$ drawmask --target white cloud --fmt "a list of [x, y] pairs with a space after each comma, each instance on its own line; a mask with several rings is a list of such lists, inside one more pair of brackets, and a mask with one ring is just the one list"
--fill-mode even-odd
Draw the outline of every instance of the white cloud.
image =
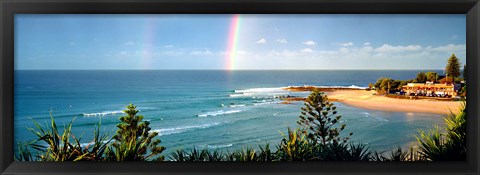
[[152, 54], [150, 55], [155, 55], [170, 56], [175, 56], [173, 57], [181, 56], [185, 55], [185, 52], [181, 51], [174, 50], [170, 50], [168, 51], [164, 51], [157, 54]]
[[308, 41], [303, 42], [303, 44], [308, 45], [315, 45], [316, 43], [314, 41], [310, 40]]
[[373, 47], [372, 47], [368, 45], [366, 46], [365, 46], [359, 49], [360, 52], [364, 52], [365, 53], [370, 52], [374, 50]]
[[376, 52], [389, 53], [396, 52], [413, 51], [418, 51], [422, 49], [423, 48], [419, 45], [415, 45], [399, 46], [394, 46], [387, 44], [385, 44], [375, 49]]
[[136, 43], [132, 41], [128, 41], [128, 42], [123, 43], [126, 45], [135, 45]]
[[[451, 44], [431, 46], [423, 46], [414, 44], [410, 45], [398, 45], [386, 44], [376, 47], [362, 44], [346, 47], [340, 47], [328, 50], [322, 50], [316, 47], [304, 46], [303, 48], [289, 49], [257, 50], [238, 50], [236, 53], [239, 59], [238, 69], [297, 69], [300, 67], [307, 69], [400, 69], [439, 69], [443, 68], [450, 54], [454, 52], [461, 61], [465, 61], [466, 45], [459, 45]], [[111, 55], [117, 54], [120, 58], [137, 58], [143, 56], [149, 56], [153, 58], [172, 58], [176, 57], [181, 58], [189, 57], [193, 58], [197, 57], [212, 58], [223, 58], [227, 53], [207, 49], [200, 49], [173, 48], [148, 52], [144, 50], [136, 51], [119, 51]], [[319, 64], [303, 64], [306, 62]], [[277, 63], [272, 65], [273, 62]]]
[[190, 52], [190, 55], [199, 56], [213, 55], [214, 53], [209, 50], [205, 48], [203, 51], [194, 51]]
[[369, 42], [366, 42], [362, 45], [367, 46], [368, 46], [372, 43]]
[[[335, 49], [327, 50], [322, 50], [318, 48], [306, 47], [294, 50], [282, 49], [275, 49], [267, 51], [255, 51], [239, 56], [238, 69], [296, 69], [300, 68], [305, 69], [394, 69], [443, 69], [446, 61], [454, 50], [462, 63], [465, 59], [465, 45], [461, 45], [447, 44], [442, 46], [430, 47], [413, 44], [411, 45], [399, 45], [385, 44], [378, 47], [374, 47], [361, 44], [348, 47], [339, 47]], [[305, 64], [307, 62], [316, 64]], [[277, 63], [272, 65], [272, 62]]]
[[248, 51], [243, 50], [239, 50], [235, 53], [243, 55], [248, 53], [246, 52]]
[[348, 53], [350, 50], [347, 48], [344, 47], [340, 49], [340, 52], [344, 53]]
[[310, 48], [305, 48], [300, 51], [303, 53], [311, 53], [314, 51]]
[[255, 42], [258, 44], [264, 44], [268, 41], [266, 39], [262, 38], [259, 40]]
[[353, 43], [351, 42], [347, 42], [345, 43], [340, 43], [340, 45], [346, 47], [353, 46]]
[[279, 43], [283, 44], [287, 44], [288, 43], [286, 39], [282, 38], [284, 39], [277, 39], [276, 41]]
[[432, 51], [449, 52], [462, 52], [462, 53], [466, 52], [466, 45], [461, 45], [447, 44], [449, 45], [434, 47], [429, 46], [425, 49], [428, 51]]
[[323, 51], [319, 51], [317, 52], [321, 55], [334, 55], [339, 53], [339, 51], [335, 50], [321, 50]]
[[[269, 52], [267, 56], [274, 57], [295, 57], [299, 54], [298, 53], [294, 51], [290, 51], [285, 49], [283, 51], [279, 51], [273, 50]], [[260, 57], [262, 57], [261, 55]]]

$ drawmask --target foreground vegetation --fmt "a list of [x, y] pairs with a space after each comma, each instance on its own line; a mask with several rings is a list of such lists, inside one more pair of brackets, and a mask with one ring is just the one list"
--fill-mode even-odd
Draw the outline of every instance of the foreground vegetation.
[[[364, 144], [350, 142], [349, 137], [353, 136], [353, 133], [341, 134], [347, 125], [339, 123], [341, 116], [337, 114], [336, 108], [324, 93], [314, 90], [307, 98], [298, 120], [299, 128], [293, 129], [288, 128], [286, 133], [280, 133], [283, 138], [275, 147], [275, 151], [271, 149], [269, 144], [262, 145], [257, 148], [247, 147], [232, 151], [223, 152], [219, 150], [199, 149], [195, 148], [188, 150], [177, 150], [168, 156], [171, 160], [178, 161], [335, 161], [339, 160], [350, 161], [431, 161], [454, 160], [466, 160], [466, 115], [465, 104], [458, 114], [451, 113], [445, 120], [445, 131], [440, 131], [440, 125], [429, 131], [420, 131], [417, 137], [418, 149], [403, 150], [399, 148], [388, 153], [380, 153], [372, 151]], [[130, 104], [124, 111], [127, 115], [120, 118], [116, 134], [112, 137], [100, 134], [101, 122], [96, 126], [93, 139], [88, 145], [82, 145], [79, 138], [75, 137], [71, 131], [74, 119], [60, 132], [53, 116], [48, 126], [43, 126], [34, 121], [36, 127], [28, 129], [37, 136], [36, 140], [19, 145], [15, 159], [21, 161], [163, 161], [165, 157], [161, 154], [166, 148], [158, 144], [162, 142], [158, 139], [158, 133], [152, 132], [148, 121], [143, 121], [144, 117], [137, 115], [138, 111], [134, 105]]]

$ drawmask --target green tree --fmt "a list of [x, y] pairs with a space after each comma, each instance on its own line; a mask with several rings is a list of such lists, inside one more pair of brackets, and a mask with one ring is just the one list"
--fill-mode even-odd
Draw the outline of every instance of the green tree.
[[[320, 144], [325, 145], [331, 143], [338, 144], [336, 143], [345, 142], [349, 139], [348, 137], [342, 138], [339, 135], [340, 131], [344, 130], [346, 125], [344, 124], [337, 128], [336, 125], [340, 122], [341, 116], [337, 114], [336, 108], [333, 103], [329, 102], [327, 95], [315, 89], [306, 99], [304, 105], [301, 109], [302, 110], [299, 121], [296, 122], [302, 126], [309, 130], [308, 138]], [[352, 133], [349, 134], [352, 135]]]
[[425, 73], [423, 72], [419, 72], [417, 75], [416, 80], [415, 78], [415, 82], [420, 83], [425, 83], [427, 81], [427, 77]]
[[466, 80], [467, 74], [467, 68], [466, 63], [463, 68], [463, 76], [464, 80]]
[[374, 88], [374, 84], [370, 83], [369, 83], [368, 87], [369, 86], [368, 90], [370, 90]]
[[393, 79], [384, 77], [382, 77], [378, 79], [374, 85], [374, 86], [377, 90], [378, 92], [387, 93], [388, 90], [389, 92], [389, 85], [390, 83], [390, 88], [394, 88], [395, 83]]
[[382, 83], [384, 79], [388, 79], [385, 77], [379, 77], [381, 78], [377, 79], [376, 84], [375, 82], [374, 86], [378, 91], [381, 87], [381, 83]]
[[452, 77], [455, 79], [455, 77], [459, 77], [460, 75], [460, 64], [459, 59], [454, 55], [456, 54], [452, 54], [448, 61], [446, 68], [446, 72], [447, 76]]
[[436, 81], [438, 78], [438, 74], [435, 72], [429, 72], [425, 73], [426, 76], [428, 81], [435, 82], [436, 82]]
[[398, 90], [401, 90], [402, 88], [402, 86], [407, 85], [407, 81], [399, 80], [395, 80], [394, 83], [394, 88]]
[[380, 84], [379, 90], [383, 91], [383, 92], [388, 94], [389, 93], [391, 88], [391, 84], [393, 84], [394, 80], [390, 78], [383, 78]]
[[108, 159], [112, 161], [144, 161], [152, 158], [155, 160], [159, 161], [164, 159], [164, 156], [159, 156], [165, 149], [165, 147], [157, 145], [161, 142], [159, 139], [153, 139], [159, 134], [156, 132], [150, 132], [151, 128], [149, 126], [150, 123], [147, 121], [142, 121], [144, 117], [137, 115], [138, 111], [134, 105], [130, 104], [124, 112], [128, 115], [120, 117], [121, 123], [116, 125], [118, 129], [115, 136], [113, 137], [114, 141], [108, 151], [107, 150]]

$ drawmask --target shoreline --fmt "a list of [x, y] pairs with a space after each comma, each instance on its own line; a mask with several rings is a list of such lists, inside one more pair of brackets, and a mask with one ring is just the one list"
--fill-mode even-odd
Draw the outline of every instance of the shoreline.
[[[463, 103], [459, 101], [443, 101], [431, 99], [416, 99], [416, 100], [392, 98], [379, 95], [373, 95], [376, 91], [368, 91], [363, 89], [345, 88], [316, 88], [319, 90], [325, 92], [331, 102], [340, 102], [348, 106], [364, 109], [393, 112], [413, 112], [420, 113], [441, 114], [446, 115], [450, 113], [450, 108], [455, 114]], [[291, 87], [285, 88], [285, 90], [296, 91], [309, 91], [316, 87], [306, 87]], [[291, 99], [285, 98], [285, 102], [293, 101], [300, 98]]]

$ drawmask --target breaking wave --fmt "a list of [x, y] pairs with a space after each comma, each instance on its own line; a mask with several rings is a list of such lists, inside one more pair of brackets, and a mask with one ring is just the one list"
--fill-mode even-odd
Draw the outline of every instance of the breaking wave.
[[198, 148], [203, 149], [205, 148], [209, 149], [213, 149], [226, 148], [231, 147], [234, 145], [232, 144], [226, 144], [212, 145], [209, 144], [205, 145], [200, 145], [195, 147]]
[[103, 116], [110, 115], [123, 114], [124, 112], [120, 110], [116, 111], [107, 111], [95, 113], [83, 113], [83, 116], [89, 117], [92, 116]]
[[225, 110], [221, 110], [217, 111], [209, 112], [205, 113], [196, 115], [199, 117], [206, 117], [210, 116], [225, 115], [229, 114], [238, 113], [242, 111], [243, 110], [231, 110], [223, 111]]
[[169, 128], [160, 129], [152, 130], [152, 132], [158, 132], [160, 137], [161, 136], [173, 134], [176, 134], [185, 132], [197, 129], [204, 129], [220, 125], [221, 124], [220, 122], [216, 122], [216, 123], [207, 124], [199, 125], [192, 125], [179, 127]]
[[[123, 110], [116, 110], [114, 111], [107, 111], [92, 113], [83, 113], [82, 115], [86, 117], [98, 116], [115, 115], [120, 114], [124, 114]], [[138, 107], [137, 109], [140, 111], [144, 111], [156, 109], [152, 107]]]
[[231, 94], [228, 96], [233, 97], [275, 97], [279, 96], [286, 95], [290, 92], [289, 91], [282, 89], [286, 87], [278, 87], [276, 88], [253, 88], [241, 90], [234, 90], [234, 94]]

